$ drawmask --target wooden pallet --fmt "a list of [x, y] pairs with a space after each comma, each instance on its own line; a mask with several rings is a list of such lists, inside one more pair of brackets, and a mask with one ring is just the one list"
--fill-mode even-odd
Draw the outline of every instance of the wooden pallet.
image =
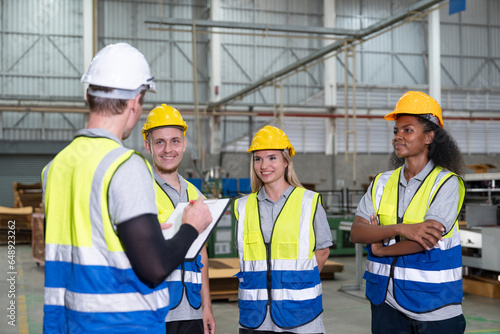
[[0, 207], [0, 244], [6, 244], [10, 241], [11, 245], [15, 240], [15, 244], [31, 243], [31, 216], [33, 212], [33, 208], [31, 207], [14, 208], [4, 207]]
[[14, 201], [14, 208], [26, 207], [30, 206], [34, 208], [41, 208], [42, 204], [42, 188], [41, 183], [29, 184], [24, 184], [16, 182], [13, 183]]

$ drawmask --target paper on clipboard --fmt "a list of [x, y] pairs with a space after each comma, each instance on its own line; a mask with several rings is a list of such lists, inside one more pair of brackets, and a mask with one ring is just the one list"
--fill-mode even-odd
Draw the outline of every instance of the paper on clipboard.
[[[230, 203], [231, 198], [225, 198], [223, 199], [214, 199], [204, 200], [204, 202], [208, 207], [213, 219], [209, 225], [195, 240], [189, 249], [185, 256], [185, 260], [194, 260], [205, 244], [214, 228], [215, 228], [217, 224], [225, 213]], [[179, 203], [166, 222], [168, 224], [173, 224], [172, 227], [162, 231], [165, 239], [170, 239], [177, 233], [182, 223], [182, 217], [184, 209], [190, 202], [185, 202], [183, 203]]]

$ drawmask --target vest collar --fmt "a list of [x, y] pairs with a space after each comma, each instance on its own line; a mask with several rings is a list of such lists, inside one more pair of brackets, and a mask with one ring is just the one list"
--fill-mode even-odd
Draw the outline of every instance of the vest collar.
[[[429, 161], [423, 169], [417, 175], [412, 178], [420, 182], [424, 182], [423, 181], [430, 172], [434, 169], [435, 165], [433, 161], [429, 159]], [[408, 184], [404, 175], [405, 166], [403, 165], [400, 172], [400, 182], [402, 186], [406, 187]]]
[[[257, 194], [257, 197], [258, 201], [263, 201], [267, 200], [273, 203], [274, 203], [268, 196], [265, 190], [265, 189], [264, 185], [259, 191]], [[283, 198], [286, 200], [289, 196], [295, 187], [291, 185], [284, 191], [284, 192], [280, 197], [280, 199]]]
[[[174, 187], [173, 187], [160, 176], [159, 175], [153, 167], [153, 174], [156, 182], [163, 188], [167, 187], [173, 190], [178, 193], [178, 190]], [[181, 192], [180, 194], [184, 193], [187, 191], [188, 185], [184, 178], [178, 173], [177, 174], [181, 188]]]
[[114, 135], [110, 132], [104, 129], [98, 128], [94, 128], [90, 129], [82, 129], [80, 130], [76, 133], [75, 138], [81, 136], [87, 137], [102, 138], [107, 138], [115, 141], [121, 145], [122, 146], [123, 146], [122, 142]]

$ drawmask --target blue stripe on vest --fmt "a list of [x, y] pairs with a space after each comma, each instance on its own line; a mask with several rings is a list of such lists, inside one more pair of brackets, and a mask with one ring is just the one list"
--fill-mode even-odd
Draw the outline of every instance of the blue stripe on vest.
[[123, 313], [119, 312], [107, 313], [85, 313], [71, 310], [58, 306], [44, 305], [45, 315], [51, 314], [56, 315], [66, 312], [67, 318], [59, 316], [55, 316], [49, 321], [45, 321], [44, 333], [86, 333], [127, 334], [145, 333], [150, 334], [165, 334], [165, 328], [164, 317], [154, 316], [160, 314], [166, 314], [166, 310], [164, 307], [165, 312], [140, 311]]
[[[461, 244], [447, 250], [433, 249], [430, 251], [421, 252], [416, 254], [402, 256], [400, 258], [403, 262], [402, 266], [408, 268], [424, 270], [437, 270], [435, 271], [459, 268], [462, 266], [461, 253]], [[400, 265], [399, 260], [396, 266]]]
[[267, 300], [249, 301], [244, 301], [240, 299], [239, 302], [240, 324], [246, 327], [251, 328], [256, 328], [260, 326], [263, 322], [266, 314], [266, 308]]
[[[51, 275], [46, 275], [45, 282], [45, 287], [52, 287], [56, 288], [63, 287], [71, 291], [81, 293], [90, 293], [105, 294], [138, 292], [144, 295], [151, 293], [156, 290], [162, 289], [162, 285], [167, 286], [165, 282], [153, 289], [138, 280], [136, 275], [132, 269], [119, 269], [111, 267], [101, 266], [85, 266], [66, 262], [48, 261], [45, 263], [46, 271], [51, 273]], [[69, 279], [71, 277], [79, 277], [79, 280]]]
[[272, 289], [280, 289], [301, 290], [301, 289], [314, 287], [322, 282], [321, 281], [318, 275], [313, 275], [314, 271], [313, 270], [309, 271], [272, 271], [271, 273]]
[[256, 272], [239, 272], [236, 276], [240, 279], [239, 285], [241, 289], [267, 289], [267, 271], [260, 271]]
[[[201, 306], [201, 292], [202, 283], [196, 283], [185, 281], [184, 280], [184, 284], [186, 288], [187, 298], [191, 306], [195, 309], [199, 309]], [[181, 303], [184, 290], [183, 286], [182, 281], [168, 281], [167, 284], [169, 291], [169, 295], [170, 301], [169, 308], [172, 309], [177, 307]], [[185, 272], [201, 273], [201, 270], [204, 266], [201, 260], [201, 255], [199, 254], [195, 261], [187, 261], [183, 262], [184, 270], [183, 276], [186, 277]], [[182, 272], [182, 265], [180, 265], [175, 269]]]
[[[445, 305], [461, 303], [463, 298], [462, 291], [462, 281], [460, 280], [447, 283], [436, 284], [428, 283], [413, 282], [394, 280], [394, 289], [396, 301], [401, 305], [407, 305], [406, 309], [416, 313], [422, 313], [437, 309]], [[404, 291], [405, 290], [411, 290], [411, 294]]]
[[[304, 324], [304, 319], [313, 319], [317, 317], [322, 310], [322, 297], [321, 295], [313, 299], [302, 301], [273, 301], [272, 316], [273, 319], [277, 325], [284, 328], [288, 328], [300, 326]], [[278, 319], [286, 319], [286, 322], [281, 321]]]

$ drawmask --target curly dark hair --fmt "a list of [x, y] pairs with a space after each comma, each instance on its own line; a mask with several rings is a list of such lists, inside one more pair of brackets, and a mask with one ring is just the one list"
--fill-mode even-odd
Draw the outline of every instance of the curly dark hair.
[[[401, 114], [397, 116], [407, 115], [416, 117], [418, 121], [423, 127], [425, 133], [434, 132], [434, 138], [432, 142], [429, 146], [428, 155], [428, 159], [433, 161], [436, 166], [440, 166], [449, 170], [459, 175], [464, 175], [465, 167], [462, 155], [455, 140], [451, 136], [448, 132], [437, 125], [423, 118], [409, 114]], [[398, 168], [404, 164], [404, 158], [400, 158], [396, 156], [395, 152], [392, 152], [390, 164], [392, 168]]]

